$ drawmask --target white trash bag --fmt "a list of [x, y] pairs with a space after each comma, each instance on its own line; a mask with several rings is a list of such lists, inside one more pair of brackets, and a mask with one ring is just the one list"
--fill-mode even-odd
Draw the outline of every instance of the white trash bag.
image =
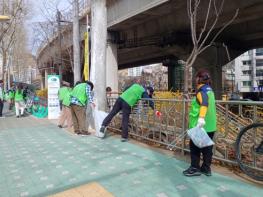
[[194, 128], [188, 130], [187, 133], [188, 135], [196, 146], [200, 148], [203, 148], [209, 146], [214, 145], [214, 143], [208, 135], [206, 131], [202, 128], [198, 127], [194, 127]]
[[105, 134], [106, 133], [101, 133], [100, 130], [102, 123], [105, 118], [108, 114], [107, 112], [106, 114], [106, 112], [95, 109], [94, 112], [94, 119], [96, 134], [94, 135], [100, 138], [103, 138]]

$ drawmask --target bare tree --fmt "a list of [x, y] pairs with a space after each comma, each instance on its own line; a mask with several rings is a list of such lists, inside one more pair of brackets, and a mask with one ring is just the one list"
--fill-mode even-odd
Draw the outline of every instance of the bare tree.
[[184, 78], [184, 92], [188, 99], [187, 93], [190, 86], [189, 79], [189, 72], [198, 56], [214, 43], [215, 41], [225, 28], [229, 26], [236, 18], [238, 14], [239, 10], [237, 9], [231, 19], [230, 19], [218, 28], [216, 28], [218, 24], [219, 19], [223, 12], [224, 0], [216, 1], [218, 0], [209, 0], [206, 11], [205, 20], [204, 18], [203, 24], [198, 23], [200, 15], [199, 13], [201, 8], [200, 9], [200, 4], [202, 0], [187, 0], [187, 9], [188, 15], [190, 22], [191, 36], [193, 47], [191, 52], [185, 63]]
[[10, 15], [11, 21], [10, 19], [9, 23], [1, 24], [0, 39], [0, 52], [2, 55], [2, 62], [3, 64], [1, 69], [2, 73], [2, 79], [4, 78], [5, 68], [10, 55], [11, 55], [10, 50], [12, 48], [18, 43], [18, 41], [15, 37], [19, 34], [16, 34], [17, 30], [23, 26], [23, 22], [27, 11], [25, 6], [25, 2], [22, 0], [17, 0], [7, 1], [3, 0], [2, 3], [2, 10], [3, 14], [5, 14]]
[[[64, 35], [67, 30], [69, 30], [72, 25], [66, 18], [67, 12], [69, 7], [59, 11], [59, 6], [60, 0], [52, 1], [44, 0], [40, 9], [41, 14], [44, 22], [38, 22], [34, 23], [33, 27], [34, 31], [33, 42], [33, 50], [36, 54], [37, 50], [41, 50], [45, 44], [46, 50], [45, 56], [49, 57], [51, 62], [57, 62], [65, 64], [66, 63], [70, 65], [71, 72], [73, 70], [72, 51], [71, 47], [66, 45], [65, 40], [67, 39]], [[60, 55], [61, 51], [61, 44], [52, 44], [52, 42], [58, 41], [54, 38], [60, 34], [60, 39], [58, 39], [62, 42], [63, 48], [69, 58], [66, 58]], [[59, 13], [60, 11], [61, 15], [60, 22], [56, 17], [55, 13]], [[51, 47], [56, 50], [58, 54], [54, 54], [52, 50], [47, 50]], [[61, 22], [61, 26], [57, 24]], [[60, 26], [60, 28], [57, 27]]]

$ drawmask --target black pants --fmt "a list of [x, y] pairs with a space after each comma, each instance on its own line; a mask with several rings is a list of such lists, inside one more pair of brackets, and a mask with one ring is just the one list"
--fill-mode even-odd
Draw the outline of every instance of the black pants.
[[2, 117], [2, 114], [4, 103], [2, 99], [0, 99], [0, 117]]
[[102, 126], [108, 126], [108, 125], [114, 116], [120, 111], [122, 111], [122, 137], [124, 138], [128, 138], [128, 130], [129, 116], [131, 111], [131, 107], [125, 101], [119, 97], [116, 101], [111, 111], [108, 115], [103, 121]]
[[[190, 146], [191, 162], [191, 166], [196, 168], [200, 169], [200, 155], [202, 152], [203, 158], [203, 163], [201, 167], [204, 170], [210, 170], [210, 168], [212, 161], [213, 151], [212, 153], [213, 145], [211, 146], [206, 147], [202, 148], [197, 147], [192, 141], [191, 139], [190, 141]], [[211, 139], [213, 139], [214, 133], [215, 132], [209, 132], [208, 134]]]

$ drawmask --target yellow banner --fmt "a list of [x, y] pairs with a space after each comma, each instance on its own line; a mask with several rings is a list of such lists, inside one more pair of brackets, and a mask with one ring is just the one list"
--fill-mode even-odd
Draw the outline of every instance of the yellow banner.
[[84, 57], [84, 68], [83, 73], [85, 81], [88, 80], [89, 80], [89, 33], [87, 32], [85, 32], [84, 39], [85, 37], [85, 42]]

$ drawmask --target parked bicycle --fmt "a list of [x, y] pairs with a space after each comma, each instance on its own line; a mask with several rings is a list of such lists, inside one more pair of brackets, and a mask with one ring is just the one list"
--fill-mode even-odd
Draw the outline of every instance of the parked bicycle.
[[252, 178], [259, 181], [263, 181], [263, 123], [253, 123], [241, 129], [241, 130], [236, 140], [236, 155], [237, 161], [241, 170], [247, 175]]

